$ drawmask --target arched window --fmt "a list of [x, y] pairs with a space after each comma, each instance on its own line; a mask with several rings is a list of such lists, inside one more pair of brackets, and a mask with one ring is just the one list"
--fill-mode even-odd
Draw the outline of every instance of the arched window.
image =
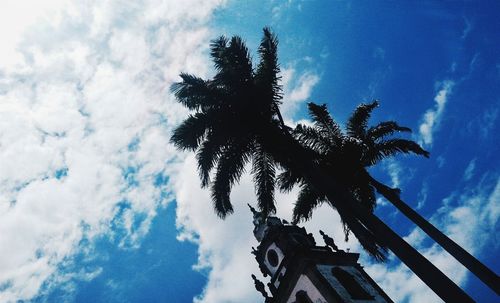
[[331, 271], [333, 275], [347, 291], [350, 295], [352, 299], [359, 300], [370, 300], [375, 298], [369, 294], [356, 280], [353, 276], [341, 268], [339, 267], [333, 267]]

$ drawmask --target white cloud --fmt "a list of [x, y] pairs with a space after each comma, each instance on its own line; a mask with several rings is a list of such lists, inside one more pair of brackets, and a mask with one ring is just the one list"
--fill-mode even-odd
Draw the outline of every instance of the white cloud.
[[204, 268], [209, 269], [208, 281], [203, 294], [199, 301], [208, 302], [228, 302], [247, 301], [257, 301], [257, 296], [251, 287], [250, 275], [253, 267], [250, 247], [256, 245], [256, 241], [252, 241], [252, 225], [250, 212], [246, 210], [246, 203], [252, 202], [253, 190], [250, 180], [244, 179], [241, 185], [237, 186], [231, 197], [235, 208], [235, 213], [223, 221], [218, 218], [213, 210], [209, 192], [200, 188], [200, 182], [197, 173], [194, 155], [190, 155], [184, 163], [180, 174], [175, 181], [175, 188], [177, 204], [177, 224], [181, 231], [180, 239], [190, 239], [198, 244], [199, 261], [196, 267], [200, 269]]
[[440, 84], [440, 89], [434, 98], [435, 103], [433, 108], [427, 110], [422, 119], [423, 120], [419, 127], [419, 133], [420, 137], [419, 140], [420, 144], [432, 145], [433, 141], [433, 134], [439, 127], [442, 116], [449, 96], [451, 94], [453, 87], [455, 83], [450, 80], [446, 80]]
[[[170, 185], [154, 186], [158, 175], [174, 176], [178, 169], [174, 162], [179, 153], [168, 143], [171, 127], [177, 124], [186, 112], [169, 93], [169, 87], [181, 71], [207, 74], [206, 48], [211, 35], [206, 25], [212, 12], [222, 1], [191, 1], [145, 1], [135, 2], [111, 1], [44, 1], [43, 5], [38, 1], [4, 1], [0, 10], [2, 34], [12, 29], [13, 34], [3, 39], [0, 66], [0, 251], [0, 301], [5, 302], [30, 299], [37, 295], [42, 284], [66, 280], [57, 274], [58, 265], [86, 247], [79, 246], [82, 239], [91, 240], [103, 234], [113, 236], [110, 224], [114, 223], [124, 236], [117, 239], [123, 247], [135, 247], [148, 229], [157, 208], [171, 200], [172, 195], [162, 199], [162, 194]], [[75, 274], [83, 279], [91, 279], [100, 273], [99, 269]]]
[[7, 67], [11, 69], [16, 68], [23, 61], [23, 54], [17, 48], [23, 34], [28, 28], [33, 26], [36, 22], [42, 20], [47, 21], [56, 22], [60, 19], [61, 7], [68, 1], [64, 0], [30, 1], [28, 0], [4, 0], [0, 5], [0, 34], [2, 37], [2, 46], [0, 49], [0, 67], [5, 68]]
[[467, 124], [467, 131], [473, 135], [478, 134], [481, 139], [490, 139], [495, 140], [493, 135], [492, 137], [492, 129], [494, 129], [496, 121], [498, 117], [499, 110], [498, 101], [495, 105], [485, 109], [482, 114], [470, 120]]
[[275, 2], [273, 1], [270, 2], [274, 5], [271, 10], [272, 14], [272, 17], [273, 21], [277, 22], [284, 17], [286, 17], [288, 13], [292, 10], [297, 9], [295, 10], [300, 11], [302, 10], [302, 6], [301, 1], [285, 0], [284, 1], [280, 0]]
[[429, 191], [429, 186], [427, 182], [424, 182], [421, 189], [418, 194], [417, 201], [417, 206], [414, 208], [417, 210], [422, 209], [420, 208], [424, 207], [428, 197]]
[[462, 33], [461, 38], [462, 40], [466, 39], [469, 34], [473, 28], [473, 26], [472, 22], [465, 17], [463, 17], [465, 25], [464, 29]]
[[281, 71], [282, 80], [284, 95], [283, 103], [281, 109], [282, 114], [287, 121], [293, 123], [292, 120], [299, 107], [303, 102], [307, 101], [310, 96], [315, 85], [319, 82], [320, 78], [318, 75], [311, 71], [306, 71], [298, 75], [295, 67], [291, 65]]
[[401, 164], [401, 162], [393, 158], [387, 158], [382, 161], [382, 165], [383, 169], [387, 172], [391, 181], [391, 187], [395, 188], [399, 188], [411, 179], [412, 179], [414, 174], [414, 170], [405, 166]]
[[379, 46], [374, 48], [372, 56], [375, 60], [376, 59], [384, 60], [385, 58], [386, 51], [381, 47], [380, 48]]
[[442, 168], [445, 164], [446, 163], [446, 159], [441, 155], [437, 157], [436, 158], [436, 163], [438, 168]]
[[391, 186], [398, 189], [401, 183], [401, 174], [403, 169], [400, 164], [396, 160], [392, 159], [387, 159], [385, 165], [386, 169], [390, 176], [392, 185]]
[[464, 176], [463, 177], [466, 182], [472, 178], [475, 171], [476, 163], [477, 158], [475, 158], [471, 160], [467, 166], [464, 172]]

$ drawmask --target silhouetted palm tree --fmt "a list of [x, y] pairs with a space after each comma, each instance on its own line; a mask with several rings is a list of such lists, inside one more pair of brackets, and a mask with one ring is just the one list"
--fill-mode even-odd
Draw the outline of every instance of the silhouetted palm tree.
[[[370, 177], [365, 168], [375, 164], [384, 158], [399, 152], [412, 153], [428, 156], [428, 152], [424, 151], [419, 145], [412, 141], [401, 139], [384, 139], [389, 135], [397, 131], [411, 131], [407, 128], [402, 127], [393, 122], [384, 122], [367, 130], [367, 125], [371, 111], [378, 105], [377, 101], [370, 104], [362, 104], [354, 111], [347, 124], [347, 132], [344, 134], [340, 127], [329, 114], [325, 105], [320, 106], [309, 102], [309, 112], [314, 124], [312, 127], [299, 124], [293, 132], [298, 141], [311, 150], [322, 167], [337, 174], [339, 183], [352, 194], [352, 201], [361, 205], [371, 213], [374, 209], [376, 201], [374, 188], [370, 182]], [[287, 167], [278, 178], [281, 190], [288, 191], [292, 189], [294, 185], [299, 184], [301, 188], [294, 209], [293, 218], [294, 222], [310, 219], [314, 209], [321, 204], [328, 201], [325, 195], [315, 190], [314, 185], [306, 181], [298, 172], [294, 172], [292, 167]], [[347, 241], [350, 230], [348, 225], [343, 221], [345, 237]], [[382, 259], [384, 258], [373, 253], [372, 254]], [[372, 250], [362, 244], [368, 251]]]
[[[266, 215], [275, 212], [274, 200], [275, 166], [274, 161], [261, 144], [261, 134], [268, 128], [279, 128], [280, 122], [276, 112], [282, 96], [278, 78], [279, 68], [277, 60], [277, 38], [266, 28], [259, 48], [260, 62], [254, 71], [248, 50], [241, 38], [235, 37], [229, 39], [221, 37], [211, 43], [211, 56], [215, 64], [216, 74], [211, 80], [204, 80], [193, 75], [181, 74], [182, 82], [176, 84], [171, 88], [179, 101], [194, 112], [174, 131], [171, 141], [179, 148], [196, 151], [202, 187], [210, 186], [216, 213], [223, 218], [234, 211], [229, 198], [232, 186], [239, 180], [248, 162], [252, 161], [252, 172], [256, 186], [256, 191], [260, 208]], [[215, 168], [215, 179], [210, 182], [210, 173]]]
[[[412, 153], [428, 157], [429, 153], [421, 148], [418, 144], [411, 140], [387, 138], [398, 132], [412, 132], [409, 128], [400, 126], [394, 121], [382, 122], [375, 126], [368, 128], [368, 121], [373, 110], [378, 106], [378, 101], [367, 104], [360, 104], [349, 118], [345, 134], [327, 111], [326, 105], [309, 104], [309, 112], [314, 123], [313, 127], [298, 125], [293, 133], [301, 143], [313, 150], [323, 166], [328, 167], [332, 173], [340, 174], [340, 180], [344, 181], [354, 195], [356, 201], [372, 212], [375, 205], [375, 190], [382, 195], [447, 251], [482, 280], [487, 285], [498, 293], [498, 276], [492, 271], [440, 231], [400, 199], [400, 189], [391, 188], [374, 179], [365, 169], [376, 164], [383, 159], [401, 153]], [[295, 184], [300, 183], [301, 190], [294, 208], [294, 221], [305, 220], [309, 219], [314, 208], [325, 201], [325, 197], [312, 191], [312, 186], [302, 179], [294, 178], [290, 170], [286, 170], [279, 177], [280, 188], [285, 191], [290, 190]], [[344, 227], [347, 235], [349, 229]]]
[[[181, 74], [182, 82], [175, 84], [173, 90], [179, 101], [194, 112], [175, 130], [171, 140], [179, 148], [196, 151], [200, 175], [203, 187], [210, 186], [216, 213], [223, 218], [233, 210], [229, 197], [232, 185], [239, 181], [246, 164], [252, 161], [252, 171], [256, 185], [259, 207], [266, 215], [275, 212], [274, 201], [275, 171], [277, 165], [290, 169], [312, 186], [315, 192], [320, 193], [336, 208], [346, 226], [359, 240], [363, 247], [378, 259], [382, 259], [385, 245], [389, 248], [416, 274], [445, 301], [473, 302], [462, 290], [364, 206], [355, 197], [347, 184], [319, 163], [310, 149], [304, 148], [289, 132], [279, 112], [279, 105], [282, 97], [278, 74], [279, 70], [277, 59], [277, 40], [268, 29], [264, 29], [264, 35], [259, 48], [260, 62], [256, 69], [253, 69], [249, 53], [241, 38], [235, 37], [228, 39], [222, 37], [211, 43], [211, 55], [215, 65], [216, 73], [212, 80], [205, 80], [192, 75]], [[210, 182], [210, 172], [215, 169], [215, 179]]]
[[[313, 126], [298, 124], [293, 133], [299, 142], [313, 151], [320, 164], [331, 172], [337, 174], [341, 183], [354, 195], [354, 201], [365, 207], [368, 211], [373, 212], [376, 203], [375, 190], [371, 178], [366, 169], [376, 164], [383, 159], [399, 153], [412, 153], [428, 157], [428, 152], [424, 150], [416, 143], [410, 140], [400, 139], [387, 139], [388, 136], [401, 131], [410, 132], [409, 128], [399, 126], [395, 121], [383, 122], [374, 127], [367, 128], [368, 120], [373, 109], [379, 105], [376, 101], [370, 104], [360, 104], [348, 120], [345, 134], [330, 115], [325, 105], [317, 105], [309, 102], [309, 112], [313, 122]], [[313, 191], [312, 186], [288, 168], [279, 176], [280, 188], [285, 191], [291, 190], [295, 184], [299, 183], [302, 187], [294, 210], [294, 221], [306, 220], [310, 218], [314, 208], [325, 201], [325, 197]]]

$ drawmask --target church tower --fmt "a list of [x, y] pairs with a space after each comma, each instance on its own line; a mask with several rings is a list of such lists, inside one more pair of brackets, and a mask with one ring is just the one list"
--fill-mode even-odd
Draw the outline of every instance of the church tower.
[[319, 303], [342, 302], [356, 303], [381, 302], [393, 302], [377, 284], [371, 279], [358, 262], [359, 254], [346, 252], [338, 249], [333, 240], [321, 231], [326, 246], [317, 246], [314, 237], [306, 232], [305, 228], [290, 224], [275, 217], [265, 218], [258, 212], [250, 206], [254, 216], [254, 234], [259, 243], [258, 249], [253, 249], [253, 253], [264, 276], [271, 279], [267, 285], [272, 295], [268, 295], [263, 284], [252, 275], [257, 289], [264, 295], [266, 303]]

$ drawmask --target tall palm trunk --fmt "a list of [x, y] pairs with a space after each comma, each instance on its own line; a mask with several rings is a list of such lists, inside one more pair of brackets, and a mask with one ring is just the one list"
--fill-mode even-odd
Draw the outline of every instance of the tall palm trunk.
[[444, 234], [410, 207], [403, 201], [401, 200], [397, 191], [379, 182], [370, 176], [370, 182], [376, 189], [380, 193], [408, 218], [424, 231], [428, 235], [436, 242], [440, 245], [457, 260], [479, 278], [484, 283], [498, 294], [500, 294], [500, 278], [495, 273], [456, 243]]
[[[280, 134], [269, 132], [262, 137], [270, 138], [264, 143], [267, 149], [275, 158], [279, 162], [285, 166], [295, 167], [300, 170], [303, 176], [321, 192], [325, 194], [331, 204], [335, 206], [340, 213], [348, 216], [351, 214], [355, 217], [360, 218], [365, 226], [374, 232], [374, 236], [382, 243], [388, 247], [399, 259], [445, 302], [475, 302], [465, 292], [428, 260], [423, 256], [376, 216], [360, 206], [352, 200], [339, 185], [340, 183], [327, 173], [312, 160], [309, 155], [296, 140], [288, 134], [278, 131]], [[343, 197], [339, 200], [339, 194]]]
[[[445, 302], [474, 302], [468, 295], [429, 261], [377, 217], [354, 203], [345, 203], [350, 200], [335, 200], [336, 207], [347, 212], [351, 211], [361, 218], [366, 226], [373, 230], [376, 237], [384, 244], [428, 286]], [[331, 192], [336, 192], [336, 187], [331, 185], [337, 183], [326, 176], [318, 173], [316, 168], [316, 171], [308, 176], [312, 182], [319, 183], [321, 178], [325, 184], [320, 186], [325, 192], [329, 200], [336, 196]]]

